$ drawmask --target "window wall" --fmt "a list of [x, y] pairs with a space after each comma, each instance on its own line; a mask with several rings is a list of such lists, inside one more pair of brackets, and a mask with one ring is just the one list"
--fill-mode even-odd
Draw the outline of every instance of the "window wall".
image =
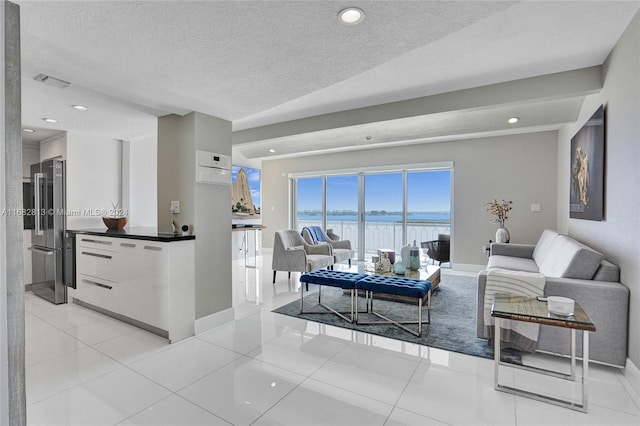
[[292, 199], [294, 227], [300, 231], [304, 226], [317, 225], [331, 230], [342, 238], [350, 240], [359, 260], [368, 259], [382, 248], [399, 251], [404, 244], [416, 242], [419, 246], [420, 242], [436, 239], [439, 233], [451, 234], [451, 205], [452, 167], [427, 168], [420, 169], [389, 171], [369, 171], [356, 174], [321, 174], [314, 176], [292, 176]]
[[420, 242], [438, 239], [438, 233], [450, 234], [451, 198], [451, 170], [436, 170], [434, 171], [416, 171], [407, 173], [407, 206], [406, 241], [411, 243], [415, 240], [419, 246]]
[[291, 203], [296, 206], [296, 212], [295, 216], [298, 230], [301, 231], [303, 226], [320, 226], [324, 228], [324, 177], [310, 177], [308, 178], [300, 178], [296, 180], [295, 191], [295, 203]]
[[403, 187], [404, 173], [383, 173], [379, 174], [373, 173], [364, 175], [364, 201], [365, 209], [363, 217], [364, 221], [364, 235], [365, 258], [369, 258], [373, 254], [377, 254], [377, 249], [390, 249], [399, 252], [403, 244], [404, 218], [404, 194]]
[[342, 239], [346, 239], [351, 241], [353, 250], [357, 253], [359, 245], [358, 234], [358, 207], [359, 177], [356, 175], [348, 175], [344, 176], [326, 176], [326, 229], [330, 229]]

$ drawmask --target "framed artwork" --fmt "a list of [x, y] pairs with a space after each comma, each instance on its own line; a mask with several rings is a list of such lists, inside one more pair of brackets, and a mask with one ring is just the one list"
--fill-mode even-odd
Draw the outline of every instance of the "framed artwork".
[[248, 167], [232, 166], [232, 198], [231, 202], [232, 218], [233, 222], [260, 219], [261, 215], [260, 205], [261, 199], [261, 173], [260, 169], [252, 168]]
[[605, 158], [605, 120], [604, 107], [600, 106], [597, 110], [571, 140], [570, 191], [570, 203], [569, 208], [570, 218], [600, 221], [604, 218]]

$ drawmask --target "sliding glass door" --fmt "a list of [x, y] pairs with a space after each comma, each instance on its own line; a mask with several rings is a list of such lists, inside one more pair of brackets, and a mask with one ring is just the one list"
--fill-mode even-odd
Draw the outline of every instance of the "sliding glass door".
[[296, 227], [300, 232], [304, 226], [323, 226], [324, 194], [323, 181], [323, 177], [312, 177], [310, 178], [303, 178], [297, 179], [296, 190]]
[[451, 174], [449, 170], [436, 170], [434, 171], [413, 171], [407, 173], [407, 212], [406, 241], [410, 243], [416, 242], [420, 247], [420, 242], [438, 239], [438, 233], [450, 234], [451, 186]]
[[357, 253], [359, 245], [358, 238], [358, 208], [359, 178], [356, 174], [346, 176], [326, 176], [326, 229], [332, 229], [334, 233], [344, 239], [351, 241], [352, 249]]
[[403, 245], [415, 242], [419, 246], [421, 242], [437, 239], [438, 234], [451, 234], [451, 167], [440, 167], [436, 169], [422, 169], [378, 172], [372, 171], [349, 175], [343, 174], [293, 177], [292, 204], [294, 208], [295, 226], [299, 231], [305, 226], [315, 225], [330, 229], [342, 239], [350, 240], [359, 260], [370, 259], [380, 249], [390, 249], [398, 253]]
[[365, 206], [364, 217], [364, 259], [377, 254], [377, 249], [387, 249], [399, 252], [403, 242], [404, 201], [403, 178], [403, 173], [386, 173], [382, 174], [368, 174], [364, 176], [364, 202]]

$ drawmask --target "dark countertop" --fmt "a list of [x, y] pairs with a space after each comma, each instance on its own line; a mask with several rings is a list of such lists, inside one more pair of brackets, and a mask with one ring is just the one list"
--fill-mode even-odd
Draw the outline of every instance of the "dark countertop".
[[163, 242], [169, 242], [189, 240], [195, 240], [195, 235], [190, 235], [184, 236], [181, 234], [166, 233], [158, 232], [157, 228], [151, 227], [126, 227], [125, 229], [117, 230], [110, 230], [102, 228], [90, 229], [67, 229], [68, 233], [100, 236], [118, 238]]
[[233, 224], [232, 227], [232, 231], [236, 231], [255, 230], [261, 230], [266, 229], [266, 226], [256, 224], [248, 225], [243, 225]]

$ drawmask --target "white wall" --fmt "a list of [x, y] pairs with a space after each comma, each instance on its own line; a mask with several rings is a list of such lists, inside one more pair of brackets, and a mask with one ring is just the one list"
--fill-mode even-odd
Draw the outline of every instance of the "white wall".
[[[262, 167], [263, 191], [263, 223], [268, 228], [264, 231], [263, 244], [272, 248], [274, 231], [289, 228], [288, 217], [288, 173], [353, 169], [363, 167], [453, 161], [453, 194], [452, 253], [453, 263], [459, 265], [486, 265], [486, 257], [482, 251], [482, 246], [495, 238], [496, 225], [491, 225], [484, 204], [496, 198], [513, 200], [513, 210], [506, 225], [511, 234], [511, 241], [515, 243], [535, 243], [544, 228], [556, 228], [557, 132], [542, 132], [529, 134], [495, 137], [366, 150], [268, 161], [263, 161]], [[541, 212], [530, 212], [531, 203], [541, 203]], [[424, 196], [429, 197], [429, 190], [425, 188]]]
[[[108, 210], [112, 208], [111, 202], [116, 203], [120, 200], [121, 192], [121, 141], [100, 136], [78, 133], [67, 133], [66, 161], [67, 173], [67, 210], [81, 212], [85, 210]], [[67, 229], [106, 228], [99, 214], [87, 214], [79, 216], [67, 216]]]
[[129, 226], [142, 226], [157, 227], [158, 218], [157, 215], [157, 134], [154, 134], [134, 139], [129, 142]]
[[[558, 143], [559, 178], [558, 201], [560, 230], [578, 239], [600, 251], [610, 260], [620, 266], [621, 280], [630, 290], [629, 347], [629, 357], [636, 366], [640, 366], [640, 193], [640, 64], [640, 14], [637, 14], [603, 66], [604, 84], [600, 94], [589, 96], [585, 101], [576, 124], [566, 126], [559, 132]], [[601, 104], [605, 106], [606, 133], [605, 160], [605, 217], [603, 221], [593, 221], [570, 219], [568, 210], [570, 166], [570, 141], [573, 136]]]
[[59, 158], [63, 160], [67, 159], [66, 158], [67, 144], [67, 137], [66, 133], [59, 136], [55, 136], [45, 140], [41, 141], [40, 146], [40, 161], [53, 158]]

